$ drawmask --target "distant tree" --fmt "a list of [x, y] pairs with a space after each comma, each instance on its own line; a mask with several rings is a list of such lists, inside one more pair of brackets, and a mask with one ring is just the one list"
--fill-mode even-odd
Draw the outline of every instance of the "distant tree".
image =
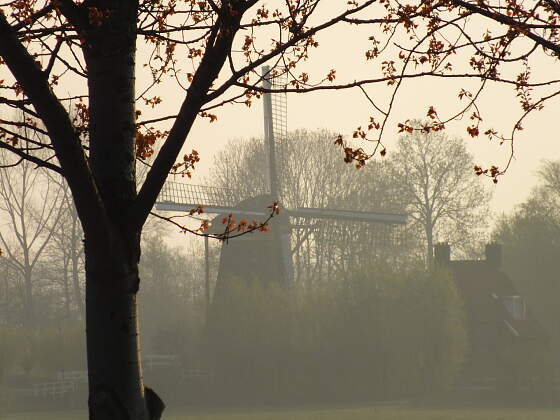
[[[13, 329], [0, 324], [0, 338], [2, 341], [2, 346], [0, 346], [0, 384], [2, 384], [5, 375], [15, 364], [16, 356], [18, 352], [17, 346], [15, 344], [16, 340], [14, 340], [15, 333]], [[3, 407], [0, 407], [0, 414], [2, 411]]]
[[54, 282], [61, 283], [64, 303], [65, 318], [85, 319], [84, 306], [83, 279], [84, 271], [83, 232], [68, 187], [61, 179], [53, 178], [51, 174], [51, 181], [59, 184], [62, 192], [56, 205], [61, 207], [60, 221], [53, 230], [52, 239], [48, 247], [48, 257]]
[[199, 367], [202, 357], [199, 353], [206, 313], [204, 267], [204, 262], [200, 247], [192, 240], [187, 246], [175, 247], [169, 245], [159, 230], [143, 236], [143, 257], [139, 267], [142, 278], [147, 282], [138, 295], [143, 303], [140, 314], [142, 321], [141, 328], [144, 339], [143, 348], [150, 354], [177, 354], [180, 358], [184, 368]]
[[467, 151], [461, 138], [451, 137], [441, 132], [424, 133], [417, 131], [412, 133], [403, 135], [399, 138], [397, 149], [390, 160], [394, 179], [398, 180], [403, 198], [407, 201], [410, 218], [414, 220], [425, 236], [426, 254], [427, 263], [431, 265], [433, 257], [433, 248], [435, 240], [448, 242], [467, 251], [486, 229], [489, 213], [488, 204], [491, 194], [486, 185], [473, 175], [473, 158]]
[[518, 291], [526, 298], [533, 313], [551, 335], [555, 349], [560, 349], [560, 328], [557, 321], [560, 317], [560, 311], [557, 298], [560, 294], [560, 283], [558, 279], [558, 255], [560, 255], [560, 191], [558, 182], [560, 173], [560, 161], [543, 161], [539, 173], [540, 182], [532, 191], [529, 197], [511, 213], [500, 217], [492, 234], [493, 239], [503, 244], [503, 269], [512, 279]]
[[[34, 328], [36, 320], [34, 289], [36, 281], [34, 274], [41, 257], [44, 253], [49, 242], [58, 228], [62, 211], [57, 202], [63, 195], [60, 187], [46, 176], [43, 168], [38, 168], [29, 161], [23, 161], [9, 171], [0, 171], [0, 212], [3, 216], [4, 223], [0, 228], [0, 242], [5, 256], [4, 261], [10, 272], [16, 276], [11, 280], [17, 283], [18, 298], [21, 302], [22, 312], [21, 322], [25, 327]], [[0, 148], [0, 166], [6, 166], [14, 163], [13, 157]]]
[[17, 290], [18, 285], [14, 280], [18, 275], [5, 256], [0, 256], [0, 309], [2, 314], [0, 317], [0, 325], [8, 327], [13, 327], [21, 324], [22, 312]]
[[560, 161], [554, 161], [546, 160], [541, 163], [541, 167], [538, 173], [540, 177], [541, 181], [542, 188], [546, 189], [553, 193], [558, 198], [560, 198]]

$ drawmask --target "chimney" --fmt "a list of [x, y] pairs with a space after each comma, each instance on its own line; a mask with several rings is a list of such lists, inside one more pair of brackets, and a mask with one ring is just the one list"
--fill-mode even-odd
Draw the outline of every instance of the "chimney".
[[486, 261], [488, 265], [492, 267], [497, 269], [501, 267], [502, 259], [502, 248], [500, 244], [494, 243], [490, 243], [486, 245], [485, 251]]
[[447, 243], [439, 243], [434, 246], [434, 261], [437, 266], [444, 267], [449, 266], [450, 262], [450, 245]]

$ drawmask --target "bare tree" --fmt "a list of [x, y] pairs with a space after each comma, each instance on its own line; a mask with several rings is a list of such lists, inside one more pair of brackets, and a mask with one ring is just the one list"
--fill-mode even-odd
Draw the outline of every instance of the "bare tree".
[[546, 225], [547, 229], [547, 233], [556, 238], [560, 232], [560, 161], [543, 160], [537, 173], [540, 181], [538, 185], [533, 188], [530, 195], [524, 203], [520, 204], [514, 215], [510, 218], [515, 220], [515, 217], [535, 218], [542, 225]]
[[57, 267], [56, 274], [57, 280], [62, 284], [64, 300], [65, 317], [70, 319], [74, 312], [77, 319], [83, 319], [85, 314], [84, 309], [83, 284], [84, 270], [83, 233], [79, 219], [67, 185], [64, 180], [49, 174], [50, 181], [58, 185], [61, 193], [57, 204], [60, 206], [60, 220], [55, 226], [51, 226], [52, 232], [52, 241], [48, 247], [51, 261]]
[[[0, 243], [5, 254], [5, 262], [16, 275], [15, 279], [22, 304], [23, 316], [23, 324], [28, 327], [33, 327], [35, 323], [34, 302], [34, 271], [40, 258], [58, 226], [61, 214], [61, 207], [55, 204], [62, 196], [61, 188], [45, 176], [44, 169], [38, 168], [29, 161], [23, 161], [8, 171], [0, 171], [0, 212], [4, 214], [7, 223], [0, 227]], [[3, 151], [0, 155], [0, 165], [7, 166], [14, 163], [10, 159], [7, 152]]]
[[[326, 130], [307, 131], [299, 130], [290, 133], [278, 143], [279, 177], [283, 205], [290, 208], [306, 207], [369, 211], [404, 211], [404, 201], [397, 196], [396, 180], [392, 177], [387, 165], [381, 162], [372, 163], [358, 171], [344, 163], [336, 151], [328, 147], [337, 135]], [[292, 245], [296, 280], [313, 282], [341, 277], [354, 266], [377, 260], [395, 260], [411, 252], [411, 246], [406, 246], [397, 251], [391, 244], [390, 229], [384, 226], [329, 220], [295, 218], [291, 220], [292, 228]], [[207, 182], [217, 186], [230, 188], [238, 201], [268, 192], [266, 150], [262, 139], [254, 138], [249, 140], [232, 143], [217, 155]]]
[[439, 132], [424, 133], [419, 131], [399, 137], [398, 148], [391, 161], [392, 168], [395, 179], [399, 179], [402, 193], [408, 202], [409, 215], [423, 231], [425, 238], [427, 263], [431, 264], [433, 257], [433, 246], [435, 241], [448, 241], [466, 251], [471, 241], [486, 228], [489, 214], [488, 207], [491, 191], [471, 172], [474, 165], [472, 157], [465, 148], [462, 139]]
[[551, 194], [560, 199], [560, 161], [556, 161], [544, 160], [538, 172], [542, 184], [538, 187], [548, 190]]

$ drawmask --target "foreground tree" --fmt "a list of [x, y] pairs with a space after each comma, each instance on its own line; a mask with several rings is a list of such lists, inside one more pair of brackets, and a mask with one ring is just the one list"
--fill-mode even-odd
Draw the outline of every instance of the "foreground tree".
[[[3, 120], [0, 146], [18, 157], [61, 174], [68, 183], [85, 236], [86, 280], [86, 312], [90, 417], [97, 419], [158, 419], [164, 405], [154, 392], [144, 387], [140, 363], [136, 296], [139, 286], [140, 237], [143, 226], [170, 171], [189, 174], [198, 159], [197, 153], [186, 154], [177, 164], [178, 156], [197, 116], [216, 120], [209, 110], [224, 103], [239, 101], [249, 104], [258, 93], [261, 77], [256, 69], [265, 63], [277, 64], [274, 72], [291, 72], [318, 44], [314, 38], [318, 32], [365, 12], [374, 2], [351, 3], [330, 12], [327, 19], [308, 25], [320, 2], [316, 0], [288, 1], [280, 10], [269, 10], [256, 0], [189, 1], [179, 5], [156, 1], [78, 2], [64, 0], [55, 2], [10, 2], [2, 6], [0, 17], [0, 56], [11, 77], [0, 85], [6, 93], [0, 103], [22, 110], [24, 116], [18, 120]], [[138, 122], [141, 103], [154, 108], [162, 101], [156, 94], [158, 84], [170, 76], [184, 89], [184, 98], [176, 114]], [[136, 96], [136, 46], [139, 41], [153, 49], [145, 64], [151, 79]], [[162, 145], [140, 189], [136, 190], [135, 159], [152, 157], [154, 142], [161, 139]], [[276, 32], [276, 42], [257, 45], [256, 32], [269, 33], [273, 27]], [[306, 87], [311, 81], [304, 71], [289, 80], [294, 89]], [[178, 56], [187, 56], [194, 69], [190, 72], [179, 72]], [[158, 121], [171, 121], [170, 130], [160, 131], [150, 124]], [[44, 133], [46, 138], [18, 133], [14, 128], [22, 126], [32, 133]], [[318, 80], [333, 81], [336, 73], [329, 69]], [[65, 95], [62, 86], [74, 85], [71, 97]], [[34, 153], [42, 148], [47, 157]]]
[[470, 176], [474, 165], [472, 156], [466, 150], [462, 139], [448, 136], [443, 133], [428, 133], [416, 132], [399, 137], [397, 150], [390, 162], [395, 179], [401, 180], [398, 185], [408, 204], [409, 215], [414, 220], [425, 235], [427, 265], [432, 265], [434, 241], [438, 240], [452, 243], [466, 249], [480, 238], [476, 238], [486, 229], [489, 214], [488, 203], [491, 195], [489, 189], [476, 177]]
[[[91, 419], [159, 419], [163, 406], [156, 394], [143, 386], [139, 354], [136, 297], [139, 285], [138, 267], [141, 231], [169, 171], [188, 174], [198, 159], [198, 153], [187, 153], [176, 162], [197, 116], [216, 120], [212, 110], [228, 102], [250, 103], [262, 91], [257, 68], [266, 63], [273, 65], [272, 74], [288, 73], [288, 91], [302, 92], [327, 88], [349, 87], [378, 82], [400, 86], [399, 80], [428, 75], [447, 77], [454, 69], [446, 64], [452, 50], [462, 49], [463, 36], [449, 47], [446, 30], [464, 31], [462, 21], [477, 13], [506, 26], [506, 33], [495, 36], [482, 33], [465, 42], [476, 49], [471, 73], [459, 75], [494, 80], [502, 78], [496, 70], [501, 60], [512, 61], [507, 55], [515, 39], [529, 39], [529, 52], [514, 58], [523, 63], [537, 45], [556, 55], [560, 50], [555, 20], [560, 10], [554, 2], [546, 1], [529, 10], [514, 0], [503, 9], [500, 3], [424, 0], [410, 6], [391, 1], [378, 4], [373, 0], [332, 3], [318, 0], [288, 0], [269, 10], [264, 2], [256, 0], [146, 1], [59, 0], [49, 1], [18, 0], [5, 3], [0, 10], [0, 53], [3, 69], [10, 73], [0, 85], [3, 95], [0, 104], [20, 109], [25, 116], [17, 121], [2, 120], [0, 146], [27, 160], [61, 174], [68, 182], [85, 237], [87, 309], [86, 313]], [[335, 69], [323, 69], [316, 78], [296, 69], [318, 45], [316, 35], [341, 23], [353, 25], [381, 25], [380, 31], [371, 30], [366, 58], [380, 60], [380, 76], [334, 86]], [[181, 104], [170, 115], [152, 114], [151, 119], [139, 120], [142, 104], [149, 111], [160, 103], [159, 84], [168, 81], [176, 82], [184, 92]], [[136, 190], [135, 159], [150, 157], [157, 139], [163, 142], [140, 190]], [[529, 111], [540, 106], [542, 101], [524, 100], [531, 85], [526, 76], [509, 80], [518, 89]], [[136, 66], [136, 44], [146, 47], [146, 67]], [[47, 136], [45, 140], [19, 134], [13, 128], [23, 126]], [[382, 112], [383, 124], [372, 121], [370, 127], [384, 129], [394, 99]], [[411, 42], [385, 49], [383, 45], [394, 46], [390, 38], [403, 35]], [[362, 159], [362, 154], [346, 149], [347, 160]], [[395, 56], [405, 64], [401, 73], [395, 64]], [[135, 80], [146, 81], [136, 94]], [[34, 153], [46, 148], [48, 158]], [[169, 123], [168, 129], [154, 125], [158, 122]], [[69, 117], [70, 106], [75, 107], [75, 117]], [[419, 63], [412, 72], [408, 63]], [[72, 85], [72, 95], [64, 93]]]
[[[340, 138], [336, 141], [343, 149], [346, 161], [362, 166], [379, 151], [385, 152], [382, 140], [399, 99], [410, 103], [410, 87], [413, 80], [422, 77], [438, 81], [442, 85], [434, 85], [427, 98], [413, 94], [416, 110], [422, 108], [429, 120], [420, 124], [409, 119], [396, 123], [400, 132], [438, 132], [457, 120], [461, 120], [467, 133], [471, 138], [482, 137], [508, 147], [505, 158], [488, 167], [474, 166], [475, 174], [491, 177], [495, 183], [506, 172], [514, 158], [516, 138], [524, 128], [524, 123], [531, 114], [541, 110], [560, 95], [560, 80], [554, 77], [553, 69], [558, 67], [560, 54], [560, 34], [558, 24], [560, 5], [554, 0], [526, 3], [516, 0], [509, 1], [505, 4], [496, 0], [451, 0], [442, 2], [431, 0], [421, 0], [404, 5], [390, 1], [382, 3], [392, 13], [404, 17], [404, 26], [409, 29], [407, 41], [399, 37], [398, 23], [388, 21], [382, 24], [384, 31], [392, 33], [398, 51], [391, 59], [381, 62], [382, 73], [391, 77], [386, 95], [379, 94], [379, 90], [369, 92], [357, 82], [372, 107], [372, 116], [369, 123], [356, 129], [354, 137], [370, 140], [374, 147], [356, 147]], [[369, 60], [384, 55], [391, 47], [374, 32], [370, 38], [373, 47], [365, 54]], [[507, 100], [497, 99], [495, 87], [512, 87], [512, 92], [518, 103], [518, 109], [500, 107]], [[440, 109], [432, 105], [438, 99], [457, 101], [455, 105]], [[501, 126], [496, 117], [509, 116], [506, 126]], [[457, 85], [444, 84], [451, 79], [457, 80]], [[365, 22], [359, 19], [352, 19], [356, 23]]]

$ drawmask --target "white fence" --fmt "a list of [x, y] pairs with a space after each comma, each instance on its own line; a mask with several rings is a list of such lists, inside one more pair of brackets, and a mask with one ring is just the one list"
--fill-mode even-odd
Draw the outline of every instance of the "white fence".
[[57, 374], [57, 380], [60, 381], [70, 381], [80, 383], [87, 383], [88, 379], [88, 372], [84, 370], [80, 371], [59, 371]]
[[[18, 392], [26, 397], [38, 397], [55, 399], [62, 398], [68, 394], [77, 391], [83, 384], [87, 384], [88, 378], [88, 373], [85, 369], [80, 371], [61, 371], [57, 373], [56, 380], [49, 382], [36, 383], [30, 388], [22, 389]], [[179, 365], [179, 355], [145, 355], [142, 360], [143, 367], [148, 370], [164, 367], [174, 367]], [[193, 370], [189, 372], [189, 376], [206, 376], [201, 371]]]
[[147, 355], [143, 357], [142, 362], [143, 368], [149, 370], [160, 367], [168, 367], [177, 366], [179, 363], [179, 357], [176, 355]]
[[54, 381], [52, 382], [47, 382], [32, 384], [34, 385], [30, 388], [20, 390], [20, 393], [26, 397], [38, 397], [55, 399], [64, 397], [69, 393], [76, 391], [76, 384], [71, 381]]

